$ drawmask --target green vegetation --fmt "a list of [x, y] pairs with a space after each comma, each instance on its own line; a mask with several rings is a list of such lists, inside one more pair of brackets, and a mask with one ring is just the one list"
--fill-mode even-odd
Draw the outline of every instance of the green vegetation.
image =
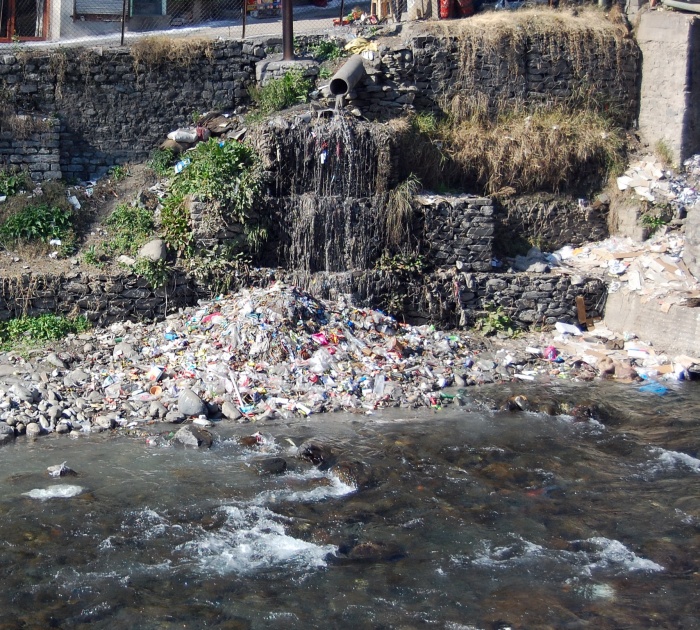
[[475, 321], [474, 329], [481, 331], [486, 336], [497, 334], [504, 335], [508, 337], [513, 337], [518, 334], [513, 321], [503, 310], [501, 306], [490, 305], [485, 313]]
[[340, 46], [337, 42], [330, 40], [322, 40], [316, 44], [309, 46], [308, 50], [314, 59], [321, 62], [328, 60], [331, 61], [337, 60], [345, 55], [345, 51]]
[[90, 245], [83, 254], [82, 258], [84, 263], [90, 265], [94, 266], [99, 268], [103, 266], [102, 257], [99, 248], [95, 245]]
[[641, 218], [641, 222], [644, 227], [648, 228], [649, 232], [649, 236], [653, 235], [657, 230], [668, 223], [667, 219], [662, 213], [656, 214], [649, 212], [650, 213], [643, 214]]
[[399, 273], [420, 275], [426, 270], [428, 266], [424, 256], [416, 254], [398, 254], [394, 256], [383, 254], [376, 264], [376, 268], [385, 271], [390, 271], [394, 273]]
[[170, 271], [167, 261], [163, 259], [156, 261], [146, 258], [139, 258], [133, 266], [133, 271], [139, 276], [144, 278], [152, 288], [158, 288], [164, 286], [167, 282], [169, 277]]
[[312, 88], [312, 82], [304, 77], [301, 71], [297, 70], [287, 71], [283, 78], [269, 80], [263, 87], [253, 87], [249, 89], [251, 97], [261, 114], [269, 114], [298, 104], [307, 102], [309, 93]]
[[0, 226], [0, 240], [4, 243], [15, 241], [47, 241], [54, 238], [63, 239], [73, 228], [73, 218], [70, 210], [56, 206], [45, 204], [29, 205], [8, 218]]
[[240, 142], [211, 140], [198, 144], [195, 150], [188, 153], [190, 162], [186, 169], [176, 175], [170, 186], [170, 195], [164, 200], [161, 215], [161, 224], [165, 239], [169, 246], [184, 255], [191, 255], [192, 231], [186, 200], [188, 195], [200, 200], [218, 204], [220, 214], [228, 216], [245, 225], [247, 240], [252, 247], [258, 248], [266, 238], [266, 229], [250, 218], [253, 207], [262, 190], [263, 172], [259, 157], [249, 145]]
[[83, 316], [72, 318], [50, 314], [46, 314], [36, 317], [21, 317], [0, 323], [0, 342], [3, 348], [7, 349], [17, 342], [40, 342], [60, 339], [71, 333], [77, 334], [89, 330], [89, 321]]
[[125, 203], [117, 205], [106, 221], [106, 225], [112, 229], [112, 238], [104, 244], [108, 254], [112, 255], [131, 254], [135, 253], [138, 249], [152, 234], [155, 228], [152, 212], [140, 206], [132, 206]]
[[115, 165], [109, 169], [108, 173], [112, 180], [117, 183], [122, 181], [128, 177], [130, 173], [127, 166], [121, 165]]
[[14, 172], [4, 169], [0, 169], [0, 196], [11, 196], [16, 194], [28, 187], [27, 176], [24, 172]]
[[157, 149], [152, 153], [147, 165], [158, 175], [161, 177], [165, 177], [171, 174], [173, 165], [175, 161], [175, 156], [173, 151], [169, 149]]

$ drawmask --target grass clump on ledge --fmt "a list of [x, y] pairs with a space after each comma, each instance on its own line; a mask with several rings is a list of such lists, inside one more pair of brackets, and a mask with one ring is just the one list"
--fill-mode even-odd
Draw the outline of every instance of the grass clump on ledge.
[[79, 334], [89, 329], [89, 323], [86, 317], [81, 315], [73, 318], [51, 314], [44, 314], [37, 317], [22, 317], [0, 322], [0, 347], [6, 350], [11, 349], [12, 345], [21, 342], [41, 342], [59, 340], [70, 334]]
[[476, 110], [465, 116], [430, 117], [425, 115], [395, 125], [406, 148], [406, 170], [416, 174], [427, 188], [438, 190], [460, 188], [492, 195], [514, 194], [543, 191], [556, 192], [583, 192], [599, 188], [609, 177], [622, 173], [625, 157], [625, 133], [603, 114], [590, 110], [569, 108], [563, 104], [533, 108], [515, 107], [503, 111], [493, 119]]

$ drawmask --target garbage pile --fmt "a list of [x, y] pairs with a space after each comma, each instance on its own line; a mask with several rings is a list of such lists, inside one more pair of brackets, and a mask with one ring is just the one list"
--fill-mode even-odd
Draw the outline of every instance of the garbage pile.
[[194, 126], [179, 128], [169, 133], [166, 140], [160, 145], [160, 149], [173, 151], [176, 155], [182, 154], [200, 142], [206, 141], [211, 137], [220, 137], [226, 139], [242, 140], [245, 136], [246, 130], [242, 116], [213, 111], [205, 114], [199, 118]]
[[548, 265], [554, 270], [561, 273], [576, 274], [587, 277], [606, 278], [609, 292], [626, 291], [637, 292], [645, 302], [652, 299], [660, 301], [666, 312], [675, 304], [694, 307], [700, 296], [700, 285], [683, 261], [684, 238], [682, 233], [660, 231], [647, 241], [639, 243], [628, 238], [614, 237], [582, 247], [575, 248], [567, 246], [551, 254], [544, 255]]
[[146, 426], [162, 422], [178, 424], [191, 420], [193, 445], [201, 445], [203, 432], [217, 421], [259, 422], [340, 410], [365, 414], [387, 407], [439, 408], [452, 404], [465, 404], [466, 386], [498, 381], [556, 379], [589, 380], [603, 374], [627, 383], [644, 378], [682, 378], [700, 361], [687, 357], [669, 359], [630, 339], [626, 341], [606, 330], [583, 333], [576, 327], [558, 322], [555, 337], [541, 332], [540, 338], [501, 339], [495, 344], [465, 332], [436, 331], [433, 327], [404, 325], [379, 311], [354, 307], [348, 300], [321, 301], [300, 290], [278, 282], [268, 287], [245, 290], [228, 298], [209, 301], [153, 324], [124, 322], [64, 341], [63, 350], [48, 351], [34, 363], [16, 353], [0, 354], [0, 444], [22, 434], [101, 432], [121, 427], [140, 434], [151, 430]]
[[633, 190], [638, 197], [653, 204], [669, 204], [676, 210], [676, 214], [682, 214], [689, 207], [700, 201], [700, 191], [697, 186], [700, 178], [700, 155], [695, 155], [684, 162], [685, 174], [677, 174], [667, 169], [651, 155], [631, 164], [625, 173], [616, 179], [619, 191]]

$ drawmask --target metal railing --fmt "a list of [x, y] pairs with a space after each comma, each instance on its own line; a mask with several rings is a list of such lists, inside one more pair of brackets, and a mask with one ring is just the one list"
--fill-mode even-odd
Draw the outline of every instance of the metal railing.
[[[8, 46], [63, 45], [109, 45], [132, 42], [145, 35], [161, 35], [170, 37], [197, 36], [211, 38], [221, 37], [235, 38], [282, 35], [281, 0], [0, 0], [0, 51]], [[412, 0], [365, 0], [356, 4], [350, 0], [293, 0], [294, 34], [321, 32], [347, 25], [362, 14], [388, 12], [392, 3], [403, 3], [403, 11]], [[388, 16], [379, 14], [378, 21]]]

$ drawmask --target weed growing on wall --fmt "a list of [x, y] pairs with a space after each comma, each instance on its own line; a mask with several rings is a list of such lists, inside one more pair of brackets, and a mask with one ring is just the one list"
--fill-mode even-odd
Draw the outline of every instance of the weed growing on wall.
[[269, 114], [298, 104], [307, 102], [309, 93], [312, 88], [312, 82], [304, 77], [301, 71], [293, 70], [287, 72], [282, 78], [269, 80], [263, 87], [252, 86], [249, 90], [250, 95], [260, 113]]
[[408, 178], [396, 186], [388, 195], [384, 210], [385, 229], [388, 243], [393, 247], [398, 248], [409, 243], [414, 213], [413, 199], [421, 189], [421, 183], [415, 175], [410, 174]]
[[170, 268], [166, 260], [163, 259], [155, 261], [147, 258], [139, 258], [132, 268], [135, 273], [146, 280], [152, 288], [158, 288], [164, 286], [168, 281], [170, 272]]

